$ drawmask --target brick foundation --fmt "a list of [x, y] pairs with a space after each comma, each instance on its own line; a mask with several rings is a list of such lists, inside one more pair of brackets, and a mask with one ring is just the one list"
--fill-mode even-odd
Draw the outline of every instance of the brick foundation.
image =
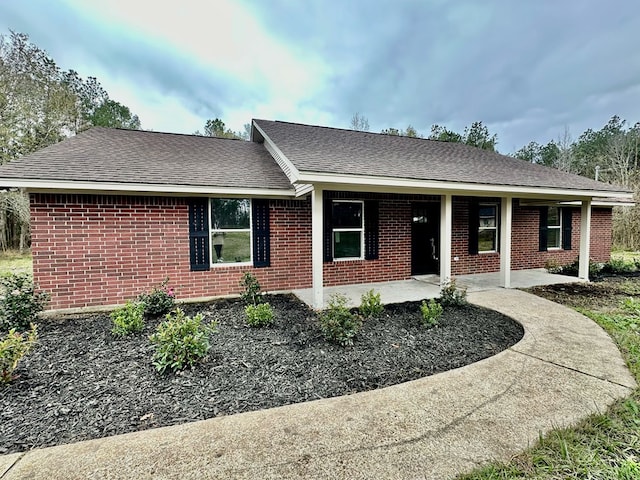
[[[160, 197], [58, 194], [31, 194], [32, 248], [35, 280], [40, 288], [51, 293], [50, 309], [119, 304], [159, 284], [167, 276], [181, 299], [222, 295], [239, 292], [239, 279], [244, 272], [251, 270], [266, 291], [311, 287], [311, 209], [309, 200], [270, 200], [271, 266], [264, 268], [241, 266], [216, 266], [206, 271], [191, 271], [189, 261], [188, 201], [184, 198]], [[326, 286], [406, 279], [411, 276], [411, 206], [413, 201], [428, 202], [438, 201], [440, 197], [333, 193], [328, 192], [328, 198], [374, 198], [379, 200], [379, 258], [375, 260], [339, 261], [324, 264], [324, 281]], [[538, 214], [536, 209], [521, 207], [514, 201], [512, 252], [513, 269], [540, 268], [551, 256], [564, 264], [576, 259], [579, 251], [580, 212], [576, 208], [573, 215], [572, 251], [538, 252]], [[468, 255], [468, 199], [455, 196], [453, 208], [453, 235], [452, 256], [459, 259], [452, 262], [454, 275], [499, 270], [499, 254]], [[591, 258], [598, 261], [608, 261], [611, 247], [611, 209], [593, 209]]]

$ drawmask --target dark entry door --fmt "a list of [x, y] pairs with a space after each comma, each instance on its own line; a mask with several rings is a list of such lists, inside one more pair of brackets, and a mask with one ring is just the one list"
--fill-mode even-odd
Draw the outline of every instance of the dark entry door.
[[440, 207], [440, 203], [413, 203], [412, 208], [412, 275], [439, 273], [439, 253]]

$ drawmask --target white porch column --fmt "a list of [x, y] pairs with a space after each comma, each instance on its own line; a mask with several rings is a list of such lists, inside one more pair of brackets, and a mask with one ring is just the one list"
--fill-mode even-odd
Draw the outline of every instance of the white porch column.
[[441, 195], [440, 235], [440, 283], [442, 287], [451, 280], [451, 266], [452, 244], [452, 194]]
[[590, 240], [591, 210], [591, 200], [582, 200], [581, 213], [580, 240], [579, 267], [579, 278], [589, 281]]
[[313, 306], [316, 310], [324, 308], [323, 290], [323, 192], [322, 187], [314, 186], [311, 197], [312, 219], [312, 276]]
[[502, 287], [507, 288], [511, 287], [510, 281], [511, 277], [511, 248], [512, 226], [512, 197], [503, 197], [501, 204], [500, 233], [500, 283]]

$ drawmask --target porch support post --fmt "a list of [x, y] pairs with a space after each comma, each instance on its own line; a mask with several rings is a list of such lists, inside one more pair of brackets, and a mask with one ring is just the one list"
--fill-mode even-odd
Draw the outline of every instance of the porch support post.
[[323, 192], [322, 187], [314, 186], [311, 196], [312, 222], [312, 275], [313, 307], [321, 310], [324, 306], [323, 291]]
[[503, 288], [511, 288], [511, 248], [512, 226], [512, 197], [503, 197], [501, 204], [500, 235], [500, 283]]
[[452, 194], [441, 195], [440, 235], [440, 282], [441, 286], [445, 286], [451, 279], [451, 266], [452, 244]]
[[591, 200], [582, 200], [581, 213], [580, 240], [579, 267], [579, 278], [588, 281], [589, 279], [590, 242], [591, 224]]

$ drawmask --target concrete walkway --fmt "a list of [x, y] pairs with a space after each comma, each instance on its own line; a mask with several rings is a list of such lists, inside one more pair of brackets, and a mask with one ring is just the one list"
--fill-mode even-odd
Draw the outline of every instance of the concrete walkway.
[[518, 319], [527, 330], [522, 341], [502, 353], [466, 367], [379, 390], [112, 437], [0, 457], [0, 479], [202, 479], [308, 478], [319, 479], [393, 479], [450, 478], [494, 459], [505, 460], [537, 441], [539, 435], [554, 427], [568, 425], [591, 413], [604, 411], [615, 399], [627, 396], [636, 385], [611, 339], [594, 323], [575, 311], [517, 290], [497, 289], [469, 294], [470, 301]]
[[[372, 289], [381, 295], [382, 304], [399, 303], [410, 301], [418, 301], [431, 298], [437, 298], [440, 294], [440, 277], [436, 275], [420, 275], [408, 280], [335, 286], [323, 288], [324, 305], [327, 306], [332, 294], [338, 293], [347, 296], [349, 307], [355, 307], [360, 304], [362, 295]], [[542, 285], [548, 285], [562, 283], [573, 283], [582, 281], [575, 277], [548, 273], [545, 269], [517, 270], [511, 272], [511, 288], [527, 288]], [[455, 276], [457, 285], [466, 288], [468, 292], [476, 292], [500, 288], [500, 272]], [[293, 292], [296, 296], [309, 305], [313, 305], [313, 293], [311, 288], [294, 290]]]

